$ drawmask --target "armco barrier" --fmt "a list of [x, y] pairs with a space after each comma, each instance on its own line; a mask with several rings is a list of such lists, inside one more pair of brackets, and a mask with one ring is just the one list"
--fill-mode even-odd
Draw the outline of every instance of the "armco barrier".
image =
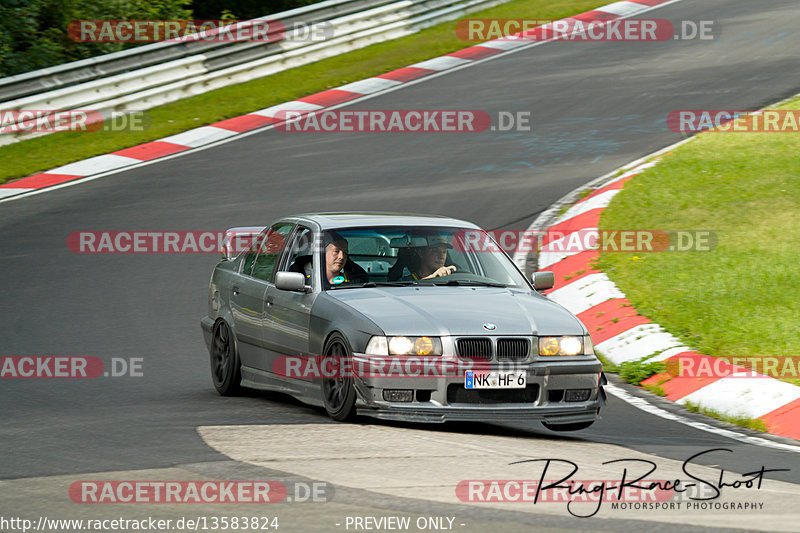
[[[382, 0], [330, 0], [263, 18], [288, 23], [301, 21], [309, 25], [324, 22], [333, 26], [333, 37], [320, 42], [293, 40], [291, 32], [287, 32], [287, 38], [273, 43], [252, 42], [232, 43], [201, 41], [166, 41], [4, 79], [0, 83], [0, 112], [28, 109], [39, 110], [64, 110], [88, 108], [107, 117], [111, 112], [140, 111], [219, 88], [261, 77], [377, 43], [411, 34], [431, 25], [457, 18], [465, 13], [503, 3], [508, 0], [405, 0], [397, 2]], [[0, 134], [0, 146], [46, 134], [47, 132], [10, 132]]]
[[[201, 53], [223, 52], [231, 47], [246, 48], [247, 43], [223, 43], [208, 41], [163, 41], [121, 51], [54, 66], [5, 78], [0, 81], [0, 102], [3, 102], [50, 91], [141, 68]], [[391, 3], [394, 0], [328, 0], [253, 20], [274, 20], [278, 18], [285, 23], [296, 22], [310, 23], [328, 20]]]

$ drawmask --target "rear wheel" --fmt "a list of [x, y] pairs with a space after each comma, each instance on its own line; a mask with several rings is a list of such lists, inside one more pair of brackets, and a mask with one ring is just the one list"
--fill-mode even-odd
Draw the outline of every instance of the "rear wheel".
[[543, 422], [543, 425], [548, 429], [552, 431], [564, 432], [565, 431], [576, 431], [588, 428], [595, 422], [593, 421], [589, 421], [587, 422], [583, 422], [567, 424], [552, 424]]
[[224, 396], [235, 395], [241, 391], [241, 369], [239, 359], [236, 350], [232, 332], [226, 322], [220, 320], [214, 325], [212, 337], [212, 347], [210, 357], [212, 380], [217, 391]]
[[343, 362], [351, 358], [351, 351], [347, 342], [340, 334], [335, 333], [326, 342], [323, 354], [325, 358], [335, 358], [334, 362], [328, 366], [323, 362], [322, 368], [332, 368], [337, 369], [333, 376], [324, 378], [321, 386], [323, 403], [327, 413], [333, 420], [342, 421], [350, 419], [354, 416], [356, 395], [352, 376], [344, 369], [351, 367]]

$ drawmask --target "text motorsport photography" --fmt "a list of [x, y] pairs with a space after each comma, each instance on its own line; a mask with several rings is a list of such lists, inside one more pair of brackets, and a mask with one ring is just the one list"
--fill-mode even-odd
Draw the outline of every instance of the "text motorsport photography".
[[654, 461], [634, 458], [612, 459], [601, 464], [617, 466], [621, 473], [617, 479], [572, 479], [581, 467], [571, 460], [551, 458], [526, 459], [510, 463], [527, 469], [542, 470], [538, 478], [507, 480], [463, 480], [456, 488], [456, 497], [465, 502], [507, 502], [531, 504], [564, 503], [569, 514], [576, 517], [587, 518], [597, 515], [605, 504], [610, 504], [611, 510], [662, 511], [722, 510], [761, 511], [764, 505], [763, 497], [758, 494], [767, 479], [766, 474], [776, 472], [788, 472], [788, 468], [767, 468], [763, 465], [745, 474], [737, 474], [724, 469], [712, 470], [710, 474], [699, 469], [699, 461], [707, 455], [735, 452], [731, 449], [715, 448], [695, 453], [683, 462], [679, 476], [662, 479], [653, 479], [659, 467]]

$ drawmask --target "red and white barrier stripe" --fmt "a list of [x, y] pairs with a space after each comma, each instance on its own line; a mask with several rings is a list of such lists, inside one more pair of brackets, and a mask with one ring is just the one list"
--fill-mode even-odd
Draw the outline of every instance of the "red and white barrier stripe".
[[[653, 322], [637, 313], [625, 296], [604, 273], [593, 268], [590, 263], [597, 257], [597, 250], [577, 252], [549, 252], [546, 242], [539, 257], [539, 270], [553, 270], [556, 278], [555, 288], [547, 292], [548, 297], [575, 313], [589, 330], [597, 351], [614, 364], [654, 356], [647, 361], [677, 361], [712, 359], [714, 364], [726, 366], [717, 377], [705, 375], [682, 376], [665, 373], [654, 376], [642, 383], [654, 385], [666, 378], [672, 378], [660, 385], [667, 394], [667, 399], [681, 403], [689, 402], [723, 413], [762, 419], [771, 434], [800, 439], [800, 387], [765, 375], [750, 372], [746, 379], [730, 375], [731, 364], [693, 351]], [[607, 183], [573, 205], [548, 228], [540, 229], [567, 234], [597, 227], [600, 214], [628, 180], [657, 163], [653, 161], [636, 167]]]

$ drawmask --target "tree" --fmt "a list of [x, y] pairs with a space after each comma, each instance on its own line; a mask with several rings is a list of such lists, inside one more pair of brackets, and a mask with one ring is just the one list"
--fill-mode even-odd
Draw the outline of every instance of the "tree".
[[191, 0], [0, 0], [0, 75], [7, 76], [116, 51], [136, 45], [125, 43], [84, 43], [71, 40], [67, 32], [70, 22], [78, 20], [168, 20], [192, 18]]
[[228, 10], [236, 16], [238, 20], [247, 20], [300, 7], [318, 2], [321, 0], [194, 0], [193, 4], [194, 16], [198, 19], [217, 19], [224, 10]]

